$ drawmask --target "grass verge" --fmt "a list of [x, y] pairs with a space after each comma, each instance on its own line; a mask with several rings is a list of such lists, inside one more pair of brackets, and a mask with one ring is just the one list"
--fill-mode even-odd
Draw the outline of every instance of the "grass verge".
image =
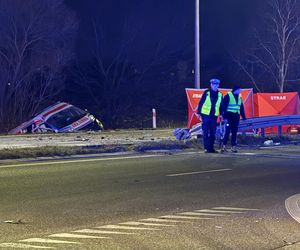
[[[134, 144], [125, 144], [119, 145], [115, 144], [109, 145], [77, 146], [48, 146], [32, 148], [8, 148], [0, 150], [0, 160], [9, 159], [34, 158], [41, 157], [47, 157], [62, 156], [62, 157], [75, 155], [94, 154], [124, 152], [143, 152], [157, 150], [179, 150], [192, 149], [201, 150], [203, 149], [202, 138], [198, 139], [192, 139], [185, 141], [164, 140], [157, 142], [157, 141]], [[255, 148], [263, 145], [264, 141], [272, 139], [275, 143], [279, 141], [281, 145], [290, 144], [300, 144], [300, 137], [282, 137], [272, 136], [264, 138], [251, 136], [239, 135], [238, 140], [239, 145], [244, 147]], [[216, 141], [216, 149], [218, 147]]]
[[192, 146], [179, 141], [162, 141], [160, 142], [153, 142], [141, 143], [136, 145], [132, 144], [120, 145], [105, 145], [83, 146], [48, 146], [33, 148], [8, 148], [0, 150], [0, 160], [7, 159], [35, 158], [40, 157], [68, 156], [74, 155], [95, 154], [105, 153], [126, 152], [144, 152], [150, 150], [174, 150], [190, 148]]

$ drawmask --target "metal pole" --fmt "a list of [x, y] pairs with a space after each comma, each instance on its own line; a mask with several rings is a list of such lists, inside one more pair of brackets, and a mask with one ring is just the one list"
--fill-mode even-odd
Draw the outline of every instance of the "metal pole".
[[156, 129], [156, 109], [153, 108], [152, 111], [152, 121], [153, 129]]
[[200, 0], [195, 0], [195, 87], [196, 89], [200, 89]]

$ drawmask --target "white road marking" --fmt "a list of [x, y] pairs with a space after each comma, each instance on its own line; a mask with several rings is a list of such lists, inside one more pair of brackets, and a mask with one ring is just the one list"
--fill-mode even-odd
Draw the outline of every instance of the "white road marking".
[[234, 155], [241, 155], [254, 156], [258, 155], [258, 156], [261, 154], [253, 153], [247, 152], [249, 153], [245, 152], [242, 152], [244, 153], [234, 153]]
[[221, 210], [226, 210], [241, 211], [261, 211], [261, 209], [256, 209], [246, 208], [230, 207], [215, 207], [212, 209]]
[[38, 238], [28, 238], [30, 239], [20, 240], [19, 241], [19, 242], [23, 242], [36, 243], [45, 243], [62, 244], [82, 244], [78, 242], [65, 241], [57, 240], [48, 239]]
[[254, 153], [235, 153], [235, 155], [240, 156], [252, 156], [268, 158], [272, 158], [287, 159], [299, 159], [300, 157], [299, 155], [285, 154], [278, 154], [274, 155], [276, 154], [266, 153], [258, 153], [260, 154]]
[[228, 215], [220, 214], [205, 213], [191, 212], [184, 212], [182, 213], [178, 213], [181, 215], [200, 216], [212, 216], [219, 217], [226, 216]]
[[75, 231], [72, 232], [79, 233], [89, 233], [94, 234], [92, 233], [97, 234], [111, 234], [126, 235], [136, 235], [137, 233], [122, 232], [112, 231], [97, 230], [89, 229], [84, 229]]
[[120, 160], [129, 159], [146, 158], [161, 157], [161, 155], [159, 155], [155, 154], [157, 155], [151, 155], [131, 156], [118, 157], [102, 158], [85, 159], [75, 160], [71, 160], [59, 161], [43, 162], [39, 162], [39, 161], [31, 163], [16, 164], [6, 165], [0, 165], [0, 168], [23, 167], [32, 166], [51, 165], [58, 164], [69, 164], [73, 163], [90, 162], [103, 161]]
[[259, 149], [263, 149], [278, 148], [286, 148], [291, 146], [289, 145], [275, 145], [273, 146], [263, 146], [259, 147]]
[[118, 225], [103, 225], [105, 226], [95, 227], [98, 228], [113, 229], [119, 229], [134, 230], [148, 230], [153, 231], [160, 230], [162, 229], [153, 228], [137, 227], [122, 226]]
[[52, 237], [67, 238], [73, 238], [90, 239], [96, 238], [99, 239], [111, 239], [108, 237], [97, 236], [83, 235], [75, 234], [65, 233], [62, 233], [58, 234], [53, 234], [48, 236], [48, 237]]
[[226, 214], [239, 213], [237, 214], [242, 213], [246, 213], [241, 211], [236, 211], [220, 210], [206, 209], [202, 209], [200, 210], [195, 210], [195, 212], [199, 212], [210, 213], [218, 213], [223, 214], [221, 213]]
[[152, 218], [148, 218], [146, 219], [142, 219], [139, 221], [144, 221], [148, 222], [146, 221], [153, 222], [162, 222], [177, 223], [181, 223], [184, 221], [172, 220], [164, 219]]
[[26, 244], [16, 243], [2, 243], [1, 245], [0, 243], [0, 247], [10, 248], [14, 248], [14, 249], [18, 248], [27, 249], [57, 249], [54, 247], [38, 246]]
[[[163, 229], [147, 227], [133, 227], [136, 226], [160, 226], [171, 227], [176, 225], [162, 223], [187, 223], [187, 220], [200, 220], [198, 219], [206, 220], [213, 219], [213, 216], [228, 216], [228, 214], [237, 213], [244, 213], [248, 211], [260, 211], [260, 209], [245, 208], [237, 207], [215, 207], [211, 209], [206, 209], [196, 210], [193, 212], [183, 212], [176, 215], [165, 215], [158, 218], [152, 218], [142, 219], [138, 222], [132, 221], [120, 223], [117, 225], [107, 225], [96, 227], [102, 229], [114, 229], [137, 230], [143, 230], [158, 231]], [[72, 234], [75, 233], [100, 234], [131, 235], [138, 235], [138, 233], [101, 230], [86, 229], [73, 231], [72, 233], [62, 233], [49, 235], [48, 237], [68, 238], [89, 239], [112, 239], [109, 237], [95, 236], [80, 234]], [[286, 201], [286, 207], [288, 212], [294, 219], [300, 223], [300, 194], [288, 198]], [[69, 241], [38, 238], [30, 238], [23, 240], [19, 240], [19, 242], [38, 243], [70, 244], [81, 244], [83, 243]], [[1, 243], [0, 247], [20, 248], [51, 249], [57, 249], [54, 247], [39, 246], [17, 243]], [[220, 170], [205, 171], [205, 172], [218, 171]], [[200, 217], [202, 216], [211, 216], [209, 217]], [[232, 169], [224, 169], [228, 171]]]
[[217, 169], [213, 170], [208, 170], [204, 171], [190, 172], [183, 173], [173, 174], [169, 174], [165, 176], [172, 177], [182, 176], [189, 175], [193, 175], [197, 174], [210, 173], [219, 172], [230, 171], [233, 169]]
[[191, 220], [196, 219], [194, 220], [205, 219], [212, 219], [212, 218], [196, 217], [187, 216], [171, 215], [167, 215], [163, 216], [160, 216], [160, 218], [175, 219], [186, 219]]
[[190, 155], [197, 154], [198, 156], [199, 152], [178, 152], [180, 153], [176, 153], [176, 155]]
[[154, 223], [140, 222], [125, 222], [123, 223], [118, 223], [121, 225], [127, 225], [131, 226], [129, 225], [136, 226], [144, 225], [147, 226], [160, 226], [171, 227], [175, 225], [163, 224]]
[[300, 194], [297, 194], [290, 197], [285, 200], [285, 206], [287, 211], [293, 219], [295, 219], [299, 224], [300, 222]]

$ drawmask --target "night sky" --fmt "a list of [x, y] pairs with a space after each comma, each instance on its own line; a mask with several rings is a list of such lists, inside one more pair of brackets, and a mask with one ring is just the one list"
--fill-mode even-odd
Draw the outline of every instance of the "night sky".
[[[134, 34], [134, 42], [127, 50], [129, 56], [133, 62], [139, 65], [147, 62], [147, 58], [151, 57], [158, 43], [159, 43], [162, 49], [160, 53], [162, 57], [174, 53], [184, 51], [188, 51], [190, 59], [193, 60], [194, 38], [194, 1], [172, 0], [131, 0], [127, 1], [119, 0], [66, 0], [66, 4], [76, 11], [79, 21], [79, 31], [76, 48], [78, 58], [87, 59], [93, 55], [93, 44], [92, 40], [93, 28], [92, 21], [97, 19], [105, 31], [105, 47], [108, 57], [113, 55], [118, 49], [120, 45], [124, 40], [126, 36], [130, 37]], [[253, 22], [257, 21], [258, 13], [262, 6], [263, 1], [253, 0], [228, 0], [224, 1], [216, 0], [200, 0], [201, 32], [201, 81], [206, 83], [210, 77], [220, 77], [225, 85], [234, 80], [237, 66], [232, 63], [230, 54], [236, 50], [241, 49], [241, 44], [248, 33]], [[124, 24], [127, 24], [127, 29], [124, 33]]]
[[[66, 0], [46, 1], [32, 0], [25, 4], [20, 0], [12, 1], [1, 1], [3, 9], [1, 18], [3, 25], [1, 30], [2, 72], [3, 84], [1, 100], [5, 103], [14, 103], [12, 109], [20, 114], [18, 120], [11, 121], [8, 110], [3, 109], [5, 121], [0, 127], [5, 130], [35, 113], [37, 109], [43, 108], [58, 100], [66, 101], [87, 110], [103, 121], [106, 127], [114, 128], [127, 127], [149, 127], [149, 113], [154, 106], [158, 111], [162, 127], [185, 121], [187, 103], [185, 89], [195, 87], [194, 71], [195, 43], [195, 0]], [[300, 77], [298, 52], [300, 45], [292, 46], [300, 34], [300, 27], [291, 35], [285, 55], [291, 55], [287, 69], [287, 75], [281, 74], [282, 70], [277, 66], [282, 57], [277, 34], [274, 30], [275, 25], [271, 20], [272, 16], [281, 24], [277, 11], [286, 17], [286, 0], [279, 0], [280, 6], [276, 11], [273, 0], [200, 0], [201, 59], [200, 68], [201, 77], [200, 88], [209, 88], [209, 79], [218, 77], [221, 81], [220, 88], [230, 88], [234, 85], [239, 85], [243, 88], [253, 88], [254, 92], [297, 91]], [[29, 107], [26, 112], [17, 108], [19, 96], [26, 97], [31, 89], [36, 90], [31, 103], [26, 98], [22, 98], [22, 107]], [[32, 38], [23, 57], [18, 56], [19, 50], [28, 38]], [[299, 5], [296, 1], [292, 11], [297, 17]], [[17, 61], [23, 68], [11, 67]], [[20, 60], [38, 63], [38, 67]], [[291, 19], [288, 26], [292, 28], [295, 23]], [[272, 55], [263, 47], [261, 43], [267, 46]], [[28, 86], [19, 89], [19, 83]], [[273, 57], [279, 61], [274, 62]]]

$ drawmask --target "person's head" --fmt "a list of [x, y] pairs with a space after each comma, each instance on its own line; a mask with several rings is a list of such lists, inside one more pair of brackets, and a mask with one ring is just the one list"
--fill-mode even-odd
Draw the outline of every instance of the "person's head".
[[234, 85], [232, 89], [233, 94], [237, 95], [240, 94], [241, 90], [240, 86], [236, 85]]
[[217, 91], [219, 87], [220, 81], [219, 79], [211, 79], [210, 82], [211, 89], [214, 91]]

